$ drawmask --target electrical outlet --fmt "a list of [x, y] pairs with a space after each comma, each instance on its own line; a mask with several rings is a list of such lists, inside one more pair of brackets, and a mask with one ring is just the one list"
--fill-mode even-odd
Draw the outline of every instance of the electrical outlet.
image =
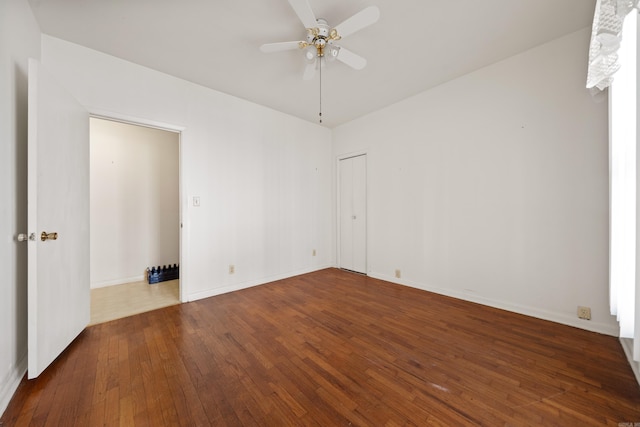
[[233, 265], [229, 265], [229, 274], [234, 274], [235, 272], [235, 266]]
[[587, 320], [591, 320], [591, 311], [590, 307], [578, 306], [577, 311], [578, 318]]
[[312, 256], [316, 256], [316, 249], [313, 249], [312, 252]]
[[397, 278], [401, 278], [401, 271], [400, 269], [396, 269], [395, 272], [395, 277]]

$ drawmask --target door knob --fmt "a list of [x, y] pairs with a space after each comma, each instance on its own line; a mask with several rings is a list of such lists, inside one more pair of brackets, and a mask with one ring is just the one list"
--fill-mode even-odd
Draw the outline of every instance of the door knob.
[[27, 233], [19, 233], [17, 237], [17, 240], [20, 242], [24, 242], [28, 240], [34, 241], [36, 240], [36, 236], [35, 233], [25, 234]]
[[56, 232], [47, 233], [43, 231], [41, 234], [41, 241], [52, 240], [57, 240], [58, 236], [58, 233]]

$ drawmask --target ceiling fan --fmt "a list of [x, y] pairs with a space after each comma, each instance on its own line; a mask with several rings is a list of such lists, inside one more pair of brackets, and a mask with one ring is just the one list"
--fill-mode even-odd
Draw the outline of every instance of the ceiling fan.
[[260, 48], [261, 52], [270, 53], [298, 49], [303, 50], [307, 64], [303, 76], [305, 80], [311, 79], [315, 74], [316, 67], [321, 69], [324, 59], [331, 61], [336, 59], [357, 70], [363, 69], [366, 65], [366, 59], [335, 43], [343, 38], [356, 32], [378, 21], [380, 14], [379, 7], [371, 6], [364, 9], [332, 28], [325, 19], [315, 17], [308, 0], [288, 0], [290, 4], [307, 31], [306, 39], [301, 41], [293, 41], [263, 44]]

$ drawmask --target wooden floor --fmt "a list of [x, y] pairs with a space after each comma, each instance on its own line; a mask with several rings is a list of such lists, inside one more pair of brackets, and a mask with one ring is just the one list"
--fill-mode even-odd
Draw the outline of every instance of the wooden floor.
[[598, 426], [640, 422], [640, 389], [624, 356], [618, 339], [437, 295], [333, 269], [329, 269], [228, 294], [153, 311], [87, 328], [69, 348], [37, 380], [23, 381], [0, 422], [4, 425], [96, 426], [100, 425], [147, 426], [225, 426], [252, 425], [382, 426], [423, 425]]
[[173, 305], [180, 303], [179, 290], [179, 280], [171, 280], [150, 285], [145, 281], [135, 282], [93, 289], [91, 291], [91, 316], [90, 325], [101, 323]]

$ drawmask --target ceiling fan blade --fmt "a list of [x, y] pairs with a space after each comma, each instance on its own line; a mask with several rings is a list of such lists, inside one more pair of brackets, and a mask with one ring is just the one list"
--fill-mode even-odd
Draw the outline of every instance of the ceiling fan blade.
[[347, 65], [357, 70], [361, 70], [365, 67], [367, 63], [366, 59], [341, 46], [339, 52], [336, 58]]
[[260, 50], [265, 53], [270, 53], [283, 51], [288, 50], [300, 49], [299, 48], [300, 41], [291, 41], [287, 42], [281, 42], [264, 44], [260, 46]]
[[306, 66], [303, 75], [303, 80], [310, 80], [315, 76], [317, 60], [314, 61], [306, 64]]
[[335, 27], [338, 33], [341, 37], [345, 37], [378, 21], [381, 12], [377, 6], [370, 6], [357, 13], [344, 21]]
[[303, 24], [305, 28], [312, 28], [317, 27], [317, 23], [316, 18], [308, 0], [288, 0], [291, 6]]

